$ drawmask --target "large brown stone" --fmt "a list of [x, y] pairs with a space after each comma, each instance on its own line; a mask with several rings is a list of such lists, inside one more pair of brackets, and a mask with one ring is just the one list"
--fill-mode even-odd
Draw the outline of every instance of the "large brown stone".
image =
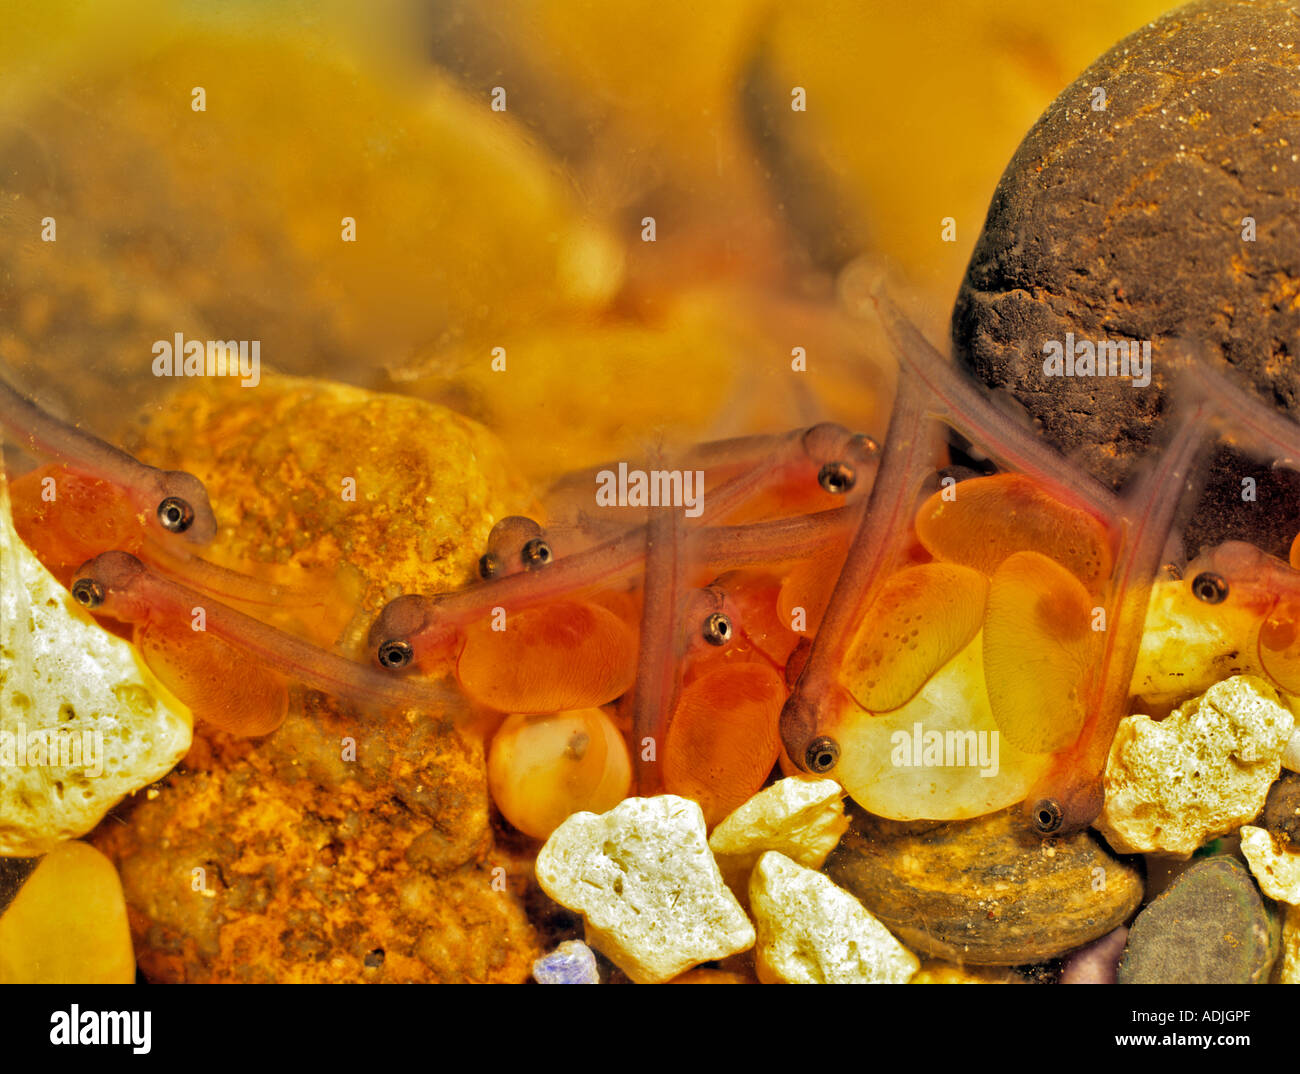
[[[1180, 338], [1204, 344], [1204, 360], [1231, 365], [1265, 402], [1300, 417], [1300, 217], [1294, 210], [1300, 191], [1300, 33], [1300, 6], [1287, 0], [1199, 0], [1160, 19], [1118, 43], [1063, 92], [1027, 135], [1002, 177], [956, 303], [951, 329], [958, 356], [986, 383], [1007, 388], [1029, 409], [1051, 441], [1099, 477], [1119, 487], [1161, 441], [1169, 403], [1171, 353]], [[1229, 451], [1218, 452], [1185, 542], [1188, 549], [1238, 536], [1280, 553], [1300, 528], [1300, 476]], [[1145, 390], [1117, 378], [1044, 376], [1043, 344], [1069, 332], [1078, 340], [1152, 340], [1154, 378]], [[1257, 481], [1257, 500], [1242, 502], [1242, 477]], [[1105, 110], [1092, 107], [1096, 88], [1106, 91]], [[1255, 241], [1242, 238], [1247, 216], [1254, 221]]]
[[823, 867], [832, 880], [855, 895], [905, 945], [923, 955], [969, 964], [1016, 965], [1044, 961], [1089, 943], [1123, 923], [1141, 902], [1143, 887], [1140, 870], [1112, 856], [1090, 829], [1065, 838], [1043, 838], [1026, 833], [1014, 808], [972, 820], [944, 823], [887, 821], [857, 812], [851, 828]]

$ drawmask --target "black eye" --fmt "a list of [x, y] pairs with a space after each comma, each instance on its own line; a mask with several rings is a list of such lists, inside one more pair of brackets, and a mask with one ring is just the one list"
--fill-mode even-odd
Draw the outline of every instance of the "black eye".
[[407, 642], [399, 640], [389, 640], [379, 646], [377, 654], [379, 662], [384, 668], [391, 670], [399, 670], [409, 665], [413, 658], [413, 650]]
[[1192, 581], [1192, 592], [1196, 599], [1209, 604], [1218, 604], [1226, 600], [1229, 593], [1229, 585], [1222, 576], [1212, 572], [1204, 572], [1197, 575]]
[[182, 533], [189, 529], [194, 521], [194, 511], [190, 504], [185, 500], [179, 497], [169, 496], [160, 502], [157, 509], [157, 517], [163, 528], [172, 533]]
[[1054, 799], [1040, 799], [1035, 805], [1033, 811], [1033, 822], [1038, 832], [1045, 835], [1052, 834], [1061, 828], [1064, 817], [1063, 812], [1058, 802]]
[[829, 493], [836, 494], [845, 494], [853, 488], [856, 478], [853, 468], [844, 462], [831, 462], [824, 465], [818, 473], [818, 482], [823, 489]]
[[733, 632], [732, 623], [728, 616], [719, 611], [708, 616], [703, 625], [702, 634], [705, 641], [711, 645], [720, 647], [727, 644], [731, 640]]
[[102, 586], [91, 578], [83, 578], [74, 582], [71, 591], [73, 598], [82, 606], [89, 609], [97, 608], [103, 603], [105, 596]]
[[550, 563], [552, 559], [552, 552], [548, 543], [543, 538], [534, 538], [525, 543], [521, 551], [521, 558], [524, 568], [530, 570], [536, 569]]
[[480, 577], [485, 580], [489, 580], [495, 576], [500, 570], [500, 564], [498, 559], [493, 555], [489, 553], [480, 557], [478, 564], [478, 569]]
[[825, 736], [814, 739], [805, 752], [805, 760], [807, 769], [813, 773], [824, 774], [834, 768], [840, 755], [840, 748], [833, 738]]

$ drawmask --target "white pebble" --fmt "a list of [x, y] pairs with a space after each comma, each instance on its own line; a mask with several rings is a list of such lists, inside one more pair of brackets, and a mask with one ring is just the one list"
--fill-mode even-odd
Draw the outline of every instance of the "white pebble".
[[1185, 858], [1210, 839], [1231, 832], [1259, 815], [1269, 788], [1280, 772], [1280, 758], [1294, 726], [1293, 714], [1279, 704], [1277, 694], [1265, 681], [1251, 676], [1237, 676], [1214, 685], [1201, 696], [1183, 704], [1160, 723], [1140, 715], [1122, 719], [1112, 744], [1105, 779], [1105, 804], [1095, 825], [1118, 853], [1159, 853]]
[[919, 959], [902, 945], [857, 899], [836, 885], [822, 873], [800, 866], [775, 850], [763, 854], [753, 872], [750, 884], [750, 901], [758, 926], [756, 970], [763, 983], [907, 983], [920, 967]]
[[1263, 893], [1271, 899], [1293, 905], [1300, 904], [1300, 853], [1281, 846], [1271, 833], [1264, 829], [1250, 826], [1240, 828], [1240, 839], [1241, 849]]
[[755, 943], [755, 930], [725, 883], [709, 849], [703, 815], [697, 803], [671, 794], [647, 798], [629, 798], [601, 816], [583, 811], [568, 818], [550, 836], [538, 856], [535, 868], [540, 887], [554, 900], [586, 918], [587, 941], [638, 983], [665, 982], [697, 964], [745, 951]]
[[769, 850], [778, 851], [797, 863], [814, 869], [820, 868], [848, 827], [843, 805], [844, 790], [835, 780], [789, 777], [761, 791], [723, 820], [710, 835], [709, 845], [727, 883], [742, 902], [747, 901], [749, 877], [759, 858]]

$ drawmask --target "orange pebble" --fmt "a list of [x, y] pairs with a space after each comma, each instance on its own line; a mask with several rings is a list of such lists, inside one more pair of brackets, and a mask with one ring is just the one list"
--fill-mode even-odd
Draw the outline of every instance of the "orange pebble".
[[492, 739], [488, 760], [489, 789], [498, 808], [513, 826], [536, 839], [544, 840], [571, 814], [582, 811], [604, 813], [628, 795], [631, 781], [631, 763], [626, 743], [609, 717], [597, 708], [543, 715], [514, 714], [507, 717]]

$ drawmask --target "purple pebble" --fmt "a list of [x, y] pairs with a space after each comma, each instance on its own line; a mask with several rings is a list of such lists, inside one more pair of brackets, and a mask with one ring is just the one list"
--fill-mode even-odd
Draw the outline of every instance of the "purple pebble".
[[1061, 984], [1116, 984], [1118, 964], [1127, 940], [1128, 928], [1121, 926], [1108, 934], [1077, 950], [1068, 956], [1060, 980]]
[[567, 941], [562, 943], [553, 951], [534, 962], [532, 970], [534, 979], [541, 984], [600, 984], [595, 955], [582, 941]]

